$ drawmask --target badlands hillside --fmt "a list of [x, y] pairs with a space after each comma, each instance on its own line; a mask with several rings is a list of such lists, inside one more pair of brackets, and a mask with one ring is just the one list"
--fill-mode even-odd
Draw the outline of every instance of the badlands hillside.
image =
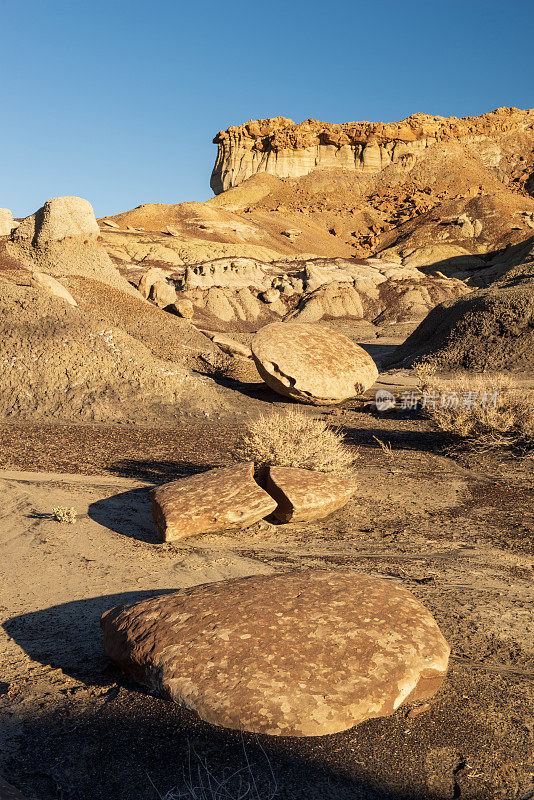
[[23, 220], [0, 208], [0, 604], [0, 800], [198, 800], [529, 800], [534, 796], [533, 455], [534, 449], [534, 109], [501, 108], [478, 117], [444, 118], [419, 113], [397, 123], [296, 123], [283, 117], [253, 121], [219, 132], [210, 201], [144, 205], [96, 220], [89, 198], [53, 197]]

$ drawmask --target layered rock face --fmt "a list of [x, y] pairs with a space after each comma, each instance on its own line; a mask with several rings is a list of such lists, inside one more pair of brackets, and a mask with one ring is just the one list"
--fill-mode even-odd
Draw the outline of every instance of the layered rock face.
[[409, 172], [427, 148], [438, 143], [467, 142], [488, 165], [498, 169], [501, 156], [498, 142], [508, 134], [531, 130], [534, 123], [534, 110], [520, 110], [513, 108], [501, 108], [478, 117], [447, 118], [419, 113], [395, 123], [377, 123], [363, 122], [338, 124], [324, 123], [310, 119], [299, 124], [282, 117], [254, 121], [219, 132], [214, 140], [218, 147], [217, 160], [211, 177], [211, 189], [218, 194], [240, 184], [256, 173], [266, 172], [284, 178], [297, 178], [308, 174], [317, 168], [336, 168], [374, 175], [394, 163]]
[[439, 273], [428, 275], [413, 267], [407, 267], [381, 259], [356, 260], [336, 258], [270, 262], [247, 258], [220, 259], [189, 266], [183, 271], [166, 272], [156, 268], [149, 269], [139, 281], [139, 292], [157, 302], [157, 282], [169, 278], [179, 288], [178, 303], [189, 303], [189, 316], [202, 328], [212, 330], [231, 330], [233, 325], [240, 324], [254, 331], [270, 322], [281, 319], [304, 323], [314, 323], [324, 319], [352, 318], [378, 325], [395, 322], [412, 324], [420, 321], [440, 302], [456, 298], [469, 291], [465, 281]]

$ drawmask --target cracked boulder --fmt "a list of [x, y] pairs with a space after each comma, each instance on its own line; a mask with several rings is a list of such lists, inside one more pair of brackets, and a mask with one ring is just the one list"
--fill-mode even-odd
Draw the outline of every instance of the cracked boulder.
[[299, 468], [271, 466], [267, 473], [264, 485], [266, 490], [278, 503], [273, 515], [282, 523], [319, 520], [345, 506], [356, 489], [354, 481], [332, 473], [323, 473]]
[[249, 462], [233, 466], [213, 469], [206, 472], [165, 484], [151, 491], [152, 510], [154, 519], [163, 541], [174, 541], [200, 534], [250, 526], [271, 513], [277, 505], [276, 501], [254, 481], [254, 464]]
[[261, 376], [268, 386], [278, 393], [304, 403], [316, 405], [327, 405], [339, 403], [362, 393], [373, 384], [378, 376], [378, 370], [371, 356], [362, 348], [343, 335], [325, 327], [309, 324], [287, 323], [272, 323], [260, 329], [251, 343], [253, 359]]
[[402, 703], [425, 699], [436, 693], [447, 671], [449, 648], [431, 614], [409, 591], [391, 581], [347, 571], [309, 570], [226, 580], [197, 586], [108, 611], [101, 617], [105, 649], [110, 659], [132, 678], [193, 711], [209, 723], [234, 729], [281, 736], [315, 736], [340, 732], [371, 718], [391, 715]]

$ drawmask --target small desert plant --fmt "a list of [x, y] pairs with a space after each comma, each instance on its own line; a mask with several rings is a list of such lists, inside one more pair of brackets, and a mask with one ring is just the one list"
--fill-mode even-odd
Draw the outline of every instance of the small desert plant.
[[413, 368], [416, 376], [417, 377], [422, 388], [428, 385], [428, 384], [432, 379], [436, 372], [436, 366], [431, 360], [425, 360], [415, 364]]
[[394, 460], [394, 455], [393, 450], [389, 441], [386, 443], [377, 437], [373, 435], [373, 439], [375, 439], [383, 453], [389, 462]]
[[238, 460], [253, 461], [259, 466], [265, 465], [295, 467], [326, 472], [338, 471], [349, 468], [353, 465], [357, 454], [345, 445], [342, 434], [337, 430], [332, 428], [322, 419], [313, 417], [299, 410], [290, 409], [285, 411], [275, 411], [258, 417], [247, 424], [234, 451], [234, 455]]
[[59, 506], [52, 509], [52, 513], [53, 519], [61, 523], [68, 523], [73, 524], [76, 520], [76, 512], [74, 507], [67, 507]]
[[243, 740], [242, 745], [244, 756], [244, 764], [240, 769], [226, 768], [221, 772], [210, 766], [206, 758], [200, 756], [189, 744], [187, 764], [184, 770], [182, 786], [167, 793], [161, 800], [274, 800], [278, 793], [277, 782], [269, 759], [263, 748], [258, 744], [265, 763], [262, 769], [250, 761]]
[[432, 373], [423, 384], [422, 406], [432, 423], [438, 429], [457, 438], [457, 443], [479, 452], [485, 452], [507, 447], [525, 452], [534, 448], [534, 392], [521, 387], [508, 376], [501, 374], [470, 375], [458, 373], [446, 378], [438, 377]]

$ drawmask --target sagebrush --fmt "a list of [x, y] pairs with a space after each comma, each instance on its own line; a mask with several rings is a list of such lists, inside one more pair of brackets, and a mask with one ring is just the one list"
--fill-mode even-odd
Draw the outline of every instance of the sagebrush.
[[480, 452], [509, 448], [524, 452], [534, 449], [534, 391], [523, 388], [509, 376], [501, 373], [475, 375], [467, 373], [456, 373], [446, 377], [439, 377], [431, 369], [417, 370], [426, 404], [424, 409], [428, 417], [436, 428], [455, 437], [458, 444]]
[[345, 444], [342, 433], [328, 425], [325, 420], [311, 416], [299, 410], [291, 409], [262, 415], [246, 424], [234, 452], [236, 460], [253, 461], [259, 466], [278, 466], [297, 467], [325, 472], [340, 471], [351, 467], [358, 455]]
[[52, 509], [52, 515], [55, 520], [62, 523], [68, 523], [73, 524], [76, 520], [76, 510], [72, 507], [67, 507], [59, 506]]

